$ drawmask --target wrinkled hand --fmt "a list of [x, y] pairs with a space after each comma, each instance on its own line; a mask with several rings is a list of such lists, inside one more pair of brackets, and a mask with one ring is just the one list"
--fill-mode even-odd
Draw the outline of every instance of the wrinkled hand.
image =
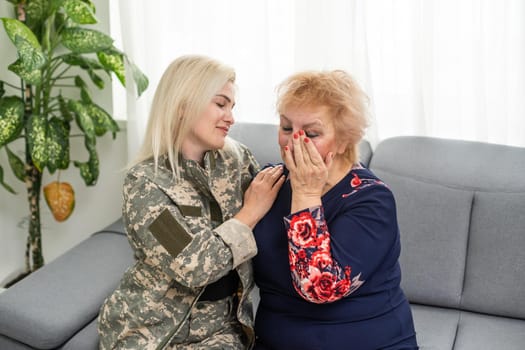
[[328, 171], [332, 164], [333, 156], [332, 151], [326, 155], [326, 159], [323, 159], [315, 146], [302, 130], [298, 133], [294, 134], [292, 140], [293, 150], [288, 145], [282, 149], [282, 157], [289, 171], [289, 177], [292, 190], [292, 202], [291, 211], [294, 212], [313, 206], [321, 205], [321, 198], [323, 191], [328, 179]]
[[244, 205], [235, 217], [237, 219], [253, 228], [257, 223], [269, 210], [273, 204], [278, 193], [278, 192], [285, 180], [285, 176], [283, 174], [283, 165], [277, 165], [279, 166], [265, 168], [257, 174], [244, 194]]

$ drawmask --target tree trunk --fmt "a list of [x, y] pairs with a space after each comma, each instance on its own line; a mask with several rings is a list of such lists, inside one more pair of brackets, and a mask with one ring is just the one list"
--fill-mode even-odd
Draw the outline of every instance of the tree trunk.
[[26, 272], [29, 273], [36, 270], [44, 265], [44, 260], [42, 252], [42, 241], [40, 215], [40, 197], [42, 174], [30, 161], [26, 165], [26, 183], [30, 215], [29, 220], [28, 234], [26, 248]]
[[[25, 180], [27, 191], [29, 207], [29, 223], [27, 240], [26, 245], [25, 260], [26, 270], [24, 276], [43, 266], [44, 262], [42, 251], [42, 246], [40, 216], [40, 197], [42, 174], [32, 162], [30, 149], [28, 143], [27, 130], [27, 122], [33, 113], [33, 93], [30, 85], [25, 85], [22, 80], [23, 94], [23, 98], [25, 106], [25, 117], [26, 125], [25, 129], [26, 137], [25, 151], [26, 155], [25, 170]], [[25, 23], [26, 21], [26, 1], [17, 4], [16, 11], [16, 18]]]

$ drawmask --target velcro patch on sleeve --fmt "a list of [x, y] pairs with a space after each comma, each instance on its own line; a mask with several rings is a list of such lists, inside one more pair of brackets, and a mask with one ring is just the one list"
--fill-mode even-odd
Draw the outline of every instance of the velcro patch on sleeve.
[[183, 216], [187, 216], [198, 217], [202, 216], [202, 212], [200, 207], [196, 206], [181, 205], [177, 205], [180, 210]]
[[192, 238], [173, 216], [168, 209], [165, 209], [152, 223], [149, 227], [151, 233], [168, 252], [173, 257], [178, 256], [185, 247], [191, 242]]

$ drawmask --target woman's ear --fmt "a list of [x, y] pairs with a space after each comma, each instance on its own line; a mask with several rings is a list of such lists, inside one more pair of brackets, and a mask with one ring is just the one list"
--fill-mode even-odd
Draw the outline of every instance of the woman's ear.
[[347, 141], [343, 141], [345, 142], [338, 142], [337, 145], [336, 154], [344, 154], [349, 146], [349, 142]]

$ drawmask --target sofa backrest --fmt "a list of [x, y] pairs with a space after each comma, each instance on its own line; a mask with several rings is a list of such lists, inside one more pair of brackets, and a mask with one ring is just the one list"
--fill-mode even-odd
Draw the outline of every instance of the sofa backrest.
[[278, 126], [273, 124], [263, 124], [243, 122], [239, 122], [234, 124], [229, 133], [230, 137], [246, 145], [252, 152], [262, 167], [263, 165], [270, 163], [276, 163], [281, 162], [280, 152], [278, 145]]
[[370, 164], [370, 169], [391, 187], [396, 199], [402, 244], [401, 261], [403, 274], [402, 286], [410, 301], [416, 303], [453, 308], [525, 319], [525, 148], [512, 147], [485, 143], [421, 137], [395, 137], [383, 141], [375, 148]]

